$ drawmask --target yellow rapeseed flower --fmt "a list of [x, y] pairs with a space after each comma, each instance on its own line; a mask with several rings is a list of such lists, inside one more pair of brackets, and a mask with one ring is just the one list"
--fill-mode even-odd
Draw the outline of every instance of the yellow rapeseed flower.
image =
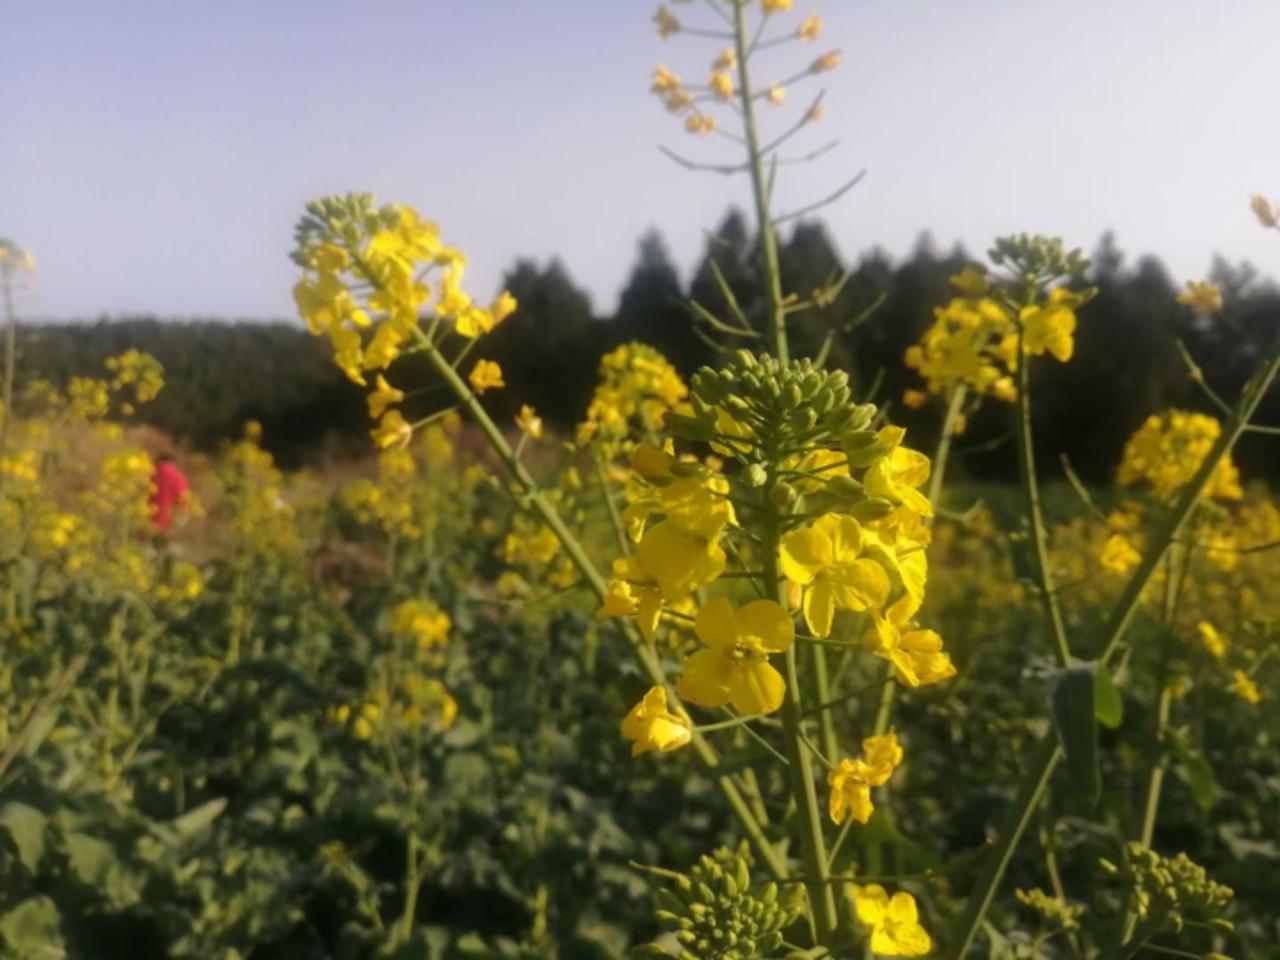
[[1114, 534], [1106, 541], [1099, 559], [1100, 566], [1105, 570], [1119, 574], [1126, 574], [1141, 561], [1141, 555], [1122, 534]]
[[664, 40], [672, 34], [679, 32], [681, 25], [679, 20], [664, 5], [659, 7], [653, 16], [653, 20], [657, 27], [659, 37]]
[[1220, 660], [1224, 658], [1230, 647], [1230, 640], [1218, 632], [1214, 626], [1205, 620], [1197, 623], [1197, 629], [1205, 649], [1216, 659]]
[[401, 391], [390, 386], [382, 375], [377, 375], [375, 382], [375, 391], [368, 396], [367, 400], [370, 417], [376, 420], [391, 406], [404, 400], [405, 394]]
[[1077, 322], [1074, 310], [1068, 305], [1070, 296], [1059, 288], [1051, 292], [1047, 304], [1021, 308], [1019, 316], [1023, 331], [1023, 343], [1025, 351], [1030, 355], [1037, 356], [1048, 352], [1061, 362], [1068, 362], [1074, 353], [1074, 334]]
[[1177, 295], [1177, 302], [1198, 312], [1209, 315], [1215, 315], [1222, 310], [1223, 304], [1221, 292], [1215, 284], [1207, 282], [1188, 281], [1185, 290]]
[[522, 432], [535, 439], [541, 438], [543, 433], [543, 420], [530, 405], [522, 405], [515, 419], [516, 426]]
[[1275, 228], [1280, 221], [1280, 210], [1263, 196], [1256, 194], [1251, 198], [1251, 208], [1261, 225], [1267, 228]]
[[733, 97], [734, 89], [732, 78], [727, 71], [717, 71], [712, 74], [709, 85], [712, 92], [719, 100], [728, 101]]
[[730, 704], [740, 713], [746, 715], [770, 713], [781, 707], [785, 691], [783, 676], [767, 661], [769, 654], [785, 652], [794, 642], [794, 625], [791, 618], [779, 604], [770, 600], [756, 600], [735, 611], [727, 599], [719, 597], [702, 606], [695, 619], [695, 633], [706, 648], [693, 654], [686, 662], [679, 686], [681, 696], [696, 704], [711, 708]]
[[1258, 687], [1254, 680], [1241, 670], [1237, 669], [1233, 673], [1230, 689], [1236, 696], [1250, 705], [1255, 706], [1260, 703], [1262, 698]]
[[890, 896], [880, 884], [853, 885], [853, 898], [857, 917], [871, 932], [870, 948], [874, 954], [891, 957], [914, 957], [926, 955], [932, 948], [931, 938], [918, 921], [918, 910], [915, 900], [910, 894], [900, 891]]
[[831, 71], [836, 69], [840, 66], [841, 60], [841, 54], [839, 50], [835, 50], [827, 53], [816, 59], [810, 66], [810, 72], [815, 73], [819, 73]]
[[896, 426], [885, 426], [879, 433], [879, 440], [890, 447], [888, 454], [873, 463], [866, 471], [863, 482], [868, 494], [906, 507], [923, 517], [933, 517], [933, 508], [927, 497], [916, 489], [928, 480], [931, 467], [930, 459], [922, 453], [900, 446], [906, 430]]
[[768, 91], [768, 99], [771, 105], [777, 106], [781, 106], [785, 103], [787, 94], [787, 88], [780, 84], [774, 84]]
[[954, 676], [956, 671], [948, 654], [944, 651], [941, 638], [935, 631], [926, 629], [908, 629], [920, 603], [919, 598], [907, 593], [897, 601], [882, 615], [873, 611], [873, 626], [863, 635], [862, 644], [871, 653], [889, 660], [899, 681], [912, 687], [937, 683]]
[[379, 447], [384, 449], [400, 446], [407, 444], [412, 435], [412, 428], [404, 419], [399, 410], [389, 410], [382, 417], [378, 426], [371, 434]]
[[518, 301], [510, 292], [504, 290], [491, 306], [489, 311], [495, 325], [500, 324], [515, 312], [518, 307]]
[[843, 758], [828, 775], [829, 793], [829, 815], [834, 823], [841, 824], [851, 815], [858, 823], [867, 823], [874, 809], [870, 794], [871, 788], [881, 786], [889, 780], [895, 768], [901, 763], [903, 751], [894, 732], [865, 739], [862, 744], [863, 755], [860, 759]]
[[803, 40], [811, 42], [815, 41], [821, 36], [823, 29], [823, 20], [816, 14], [810, 14], [805, 18], [797, 29], [797, 37]]
[[775, 13], [790, 11], [793, 5], [793, 0], [761, 0], [762, 9], [765, 15], [771, 15]]
[[475, 364], [469, 376], [469, 382], [477, 394], [482, 394], [491, 389], [499, 389], [505, 387], [501, 367], [496, 362], [482, 359]]
[[830, 634], [836, 608], [859, 611], [882, 606], [888, 597], [891, 584], [887, 573], [879, 563], [862, 556], [864, 538], [861, 526], [856, 519], [846, 515], [828, 514], [809, 526], [788, 533], [782, 540], [779, 559], [781, 571], [787, 579], [804, 587], [802, 605], [806, 623], [816, 636], [825, 637]]
[[666, 690], [659, 686], [653, 686], [641, 701], [634, 706], [621, 723], [621, 733], [627, 739], [633, 741], [632, 756], [637, 756], [655, 749], [666, 753], [690, 743], [692, 723], [688, 715], [682, 709], [672, 713], [668, 708]]

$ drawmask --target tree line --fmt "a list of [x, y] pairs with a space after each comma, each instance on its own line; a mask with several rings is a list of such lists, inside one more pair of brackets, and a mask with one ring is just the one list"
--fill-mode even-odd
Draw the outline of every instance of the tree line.
[[[1069, 364], [1043, 363], [1036, 367], [1037, 428], [1044, 466], [1051, 472], [1064, 453], [1081, 475], [1094, 482], [1110, 479], [1125, 440], [1149, 413], [1176, 406], [1214, 413], [1213, 403], [1190, 376], [1176, 345], [1181, 340], [1219, 397], [1235, 396], [1263, 348], [1280, 333], [1280, 290], [1249, 266], [1216, 261], [1208, 278], [1220, 286], [1227, 305], [1226, 318], [1199, 317], [1175, 301], [1180, 286], [1154, 256], [1128, 262], [1109, 233], [1094, 246], [1089, 280], [1100, 292], [1080, 313], [1075, 356]], [[247, 420], [261, 422], [266, 446], [288, 467], [368, 452], [363, 393], [331, 363], [327, 343], [292, 323], [127, 317], [93, 322], [24, 324], [19, 332], [19, 376], [63, 383], [71, 376], [100, 374], [103, 359], [133, 346], [154, 354], [166, 368], [166, 390], [138, 418], [184, 443], [208, 450], [240, 434]], [[481, 343], [479, 354], [500, 362], [509, 388], [485, 398], [504, 417], [529, 402], [552, 424], [568, 430], [586, 409], [600, 356], [622, 343], [639, 340], [658, 347], [684, 375], [715, 358], [718, 336], [694, 319], [690, 301], [723, 318], [733, 307], [757, 323], [764, 312], [764, 295], [756, 280], [754, 238], [742, 213], [732, 209], [713, 232], [688, 284], [683, 283], [660, 235], [653, 230], [640, 239], [637, 259], [612, 316], [599, 316], [560, 259], [518, 261], [503, 281], [520, 303], [517, 311]], [[848, 282], [825, 306], [795, 317], [792, 328], [793, 352], [812, 356], [828, 343], [829, 363], [846, 370], [863, 395], [892, 406], [892, 418], [908, 428], [914, 446], [930, 450], [941, 415], [937, 405], [914, 411], [901, 405], [902, 390], [920, 386], [901, 356], [931, 322], [933, 310], [953, 295], [948, 279], [975, 258], [959, 247], [940, 252], [927, 234], [899, 261], [876, 249], [846, 265], [821, 221], [799, 223], [780, 246], [785, 289], [804, 297], [848, 273]], [[972, 420], [958, 448], [956, 470], [972, 478], [1003, 479], [1017, 470], [1009, 437], [1011, 411], [991, 401]], [[1259, 433], [1242, 441], [1237, 457], [1249, 477], [1280, 478], [1280, 442]], [[428, 388], [413, 398], [411, 412], [428, 412], [446, 396], [431, 386], [431, 373], [409, 356], [391, 379]], [[1264, 401], [1260, 422], [1280, 426], [1280, 396]], [[763, 348], [763, 342], [742, 338], [731, 345]]]

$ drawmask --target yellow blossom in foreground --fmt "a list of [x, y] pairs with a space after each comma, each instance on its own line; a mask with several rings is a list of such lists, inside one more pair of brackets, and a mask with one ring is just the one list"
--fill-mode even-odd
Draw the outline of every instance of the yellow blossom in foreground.
[[875, 462], [867, 471], [863, 481], [868, 494], [902, 505], [923, 517], [933, 517], [932, 505], [926, 496], [915, 489], [925, 483], [929, 477], [931, 466], [929, 458], [923, 454], [900, 445], [905, 433], [903, 428], [895, 426], [886, 426], [879, 433], [879, 439], [890, 447], [889, 453]]
[[735, 611], [728, 600], [722, 597], [711, 601], [700, 609], [695, 620], [695, 632], [705, 647], [689, 657], [679, 684], [681, 696], [696, 704], [712, 708], [730, 704], [742, 715], [770, 713], [781, 707], [785, 691], [783, 676], [768, 662], [768, 654], [785, 652], [794, 643], [794, 623], [780, 604], [770, 600], [756, 600]]
[[907, 593], [897, 601], [882, 615], [873, 611], [873, 626], [863, 635], [862, 644], [870, 652], [891, 661], [899, 681], [913, 687], [940, 682], [955, 675], [956, 670], [949, 656], [943, 649], [942, 640], [935, 631], [926, 629], [907, 629], [920, 604], [919, 598]]
[[1178, 294], [1177, 299], [1178, 303], [1205, 314], [1213, 315], [1218, 313], [1222, 310], [1223, 304], [1221, 293], [1218, 287], [1214, 283], [1204, 282], [1188, 281], [1186, 290]]
[[541, 439], [543, 432], [543, 420], [530, 405], [522, 405], [515, 419], [517, 428], [534, 439]]
[[1100, 566], [1105, 570], [1119, 574], [1125, 574], [1140, 562], [1142, 556], [1130, 543], [1125, 537], [1119, 534], [1114, 534], [1105, 542], [1099, 561]]
[[815, 14], [811, 14], [804, 19], [797, 30], [797, 37], [806, 41], [815, 41], [820, 37], [823, 30], [823, 22], [819, 16]]
[[375, 391], [368, 396], [367, 400], [370, 417], [377, 420], [391, 406], [404, 400], [405, 394], [401, 391], [390, 386], [383, 376], [379, 374], [375, 381]]
[[865, 886], [853, 885], [853, 896], [855, 911], [859, 921], [871, 931], [870, 947], [873, 953], [891, 957], [913, 957], [926, 955], [932, 947], [931, 937], [919, 923], [916, 902], [910, 894], [900, 891], [890, 896], [880, 884], [870, 884]]
[[477, 394], [482, 394], [491, 389], [497, 389], [505, 387], [501, 368], [496, 362], [482, 359], [475, 364], [468, 378], [469, 382]]
[[412, 435], [413, 429], [405, 420], [398, 410], [390, 410], [384, 414], [377, 428], [372, 431], [372, 436], [379, 447], [385, 449], [407, 444]]
[[1197, 625], [1197, 629], [1205, 649], [1216, 659], [1220, 660], [1224, 658], [1230, 647], [1230, 640], [1218, 632], [1214, 626], [1206, 621], [1200, 621]]
[[1233, 673], [1232, 681], [1230, 687], [1231, 692], [1250, 705], [1256, 705], [1260, 703], [1262, 698], [1258, 687], [1254, 680], [1241, 670], [1237, 669]]
[[633, 741], [632, 756], [637, 756], [655, 749], [666, 753], [690, 743], [692, 722], [683, 709], [673, 713], [668, 709], [666, 692], [661, 686], [653, 686], [644, 697], [627, 715], [621, 723], [621, 733], [627, 739]]
[[825, 637], [830, 634], [836, 608], [859, 611], [882, 606], [889, 594], [890, 580], [883, 567], [875, 561], [862, 556], [863, 536], [861, 525], [853, 517], [829, 513], [810, 526], [788, 533], [782, 540], [779, 559], [781, 571], [786, 578], [805, 587], [802, 603], [805, 621], [816, 636]]
[[495, 325], [499, 324], [513, 314], [518, 307], [518, 300], [508, 291], [504, 290], [489, 309]]
[[851, 815], [859, 823], [867, 823], [874, 809], [869, 789], [885, 784], [902, 760], [903, 752], [894, 732], [868, 738], [863, 741], [863, 755], [861, 759], [842, 758], [834, 770], [828, 774], [829, 794], [829, 815], [834, 823], [841, 824]]

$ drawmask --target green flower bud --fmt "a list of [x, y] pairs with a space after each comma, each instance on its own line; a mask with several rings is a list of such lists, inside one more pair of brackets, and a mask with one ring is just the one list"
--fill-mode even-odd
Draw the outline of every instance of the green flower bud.
[[790, 506], [795, 503], [798, 498], [798, 494], [794, 487], [784, 481], [778, 481], [773, 487], [770, 492], [770, 500], [778, 507], [785, 508]]

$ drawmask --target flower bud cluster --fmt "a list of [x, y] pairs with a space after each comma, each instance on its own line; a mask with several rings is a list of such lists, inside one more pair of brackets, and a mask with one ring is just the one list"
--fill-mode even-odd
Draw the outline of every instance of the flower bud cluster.
[[688, 874], [663, 874], [673, 878], [672, 883], [658, 891], [659, 909], [655, 915], [660, 923], [672, 932], [683, 949], [679, 955], [684, 960], [745, 960], [766, 955], [782, 946], [783, 930], [795, 920], [801, 907], [800, 886], [793, 887], [791, 894], [780, 894], [777, 884], [752, 885], [746, 848], [735, 853], [723, 848], [711, 856], [703, 856]]
[[[1127, 878], [1130, 884], [1131, 909], [1151, 933], [1181, 931], [1187, 919], [1222, 921], [1221, 913], [1235, 895], [1230, 888], [1213, 881], [1204, 869], [1181, 852], [1173, 857], [1164, 857], [1139, 842], [1130, 842], [1126, 847]], [[1104, 859], [1100, 864], [1109, 873], [1119, 873], [1115, 865]]]

